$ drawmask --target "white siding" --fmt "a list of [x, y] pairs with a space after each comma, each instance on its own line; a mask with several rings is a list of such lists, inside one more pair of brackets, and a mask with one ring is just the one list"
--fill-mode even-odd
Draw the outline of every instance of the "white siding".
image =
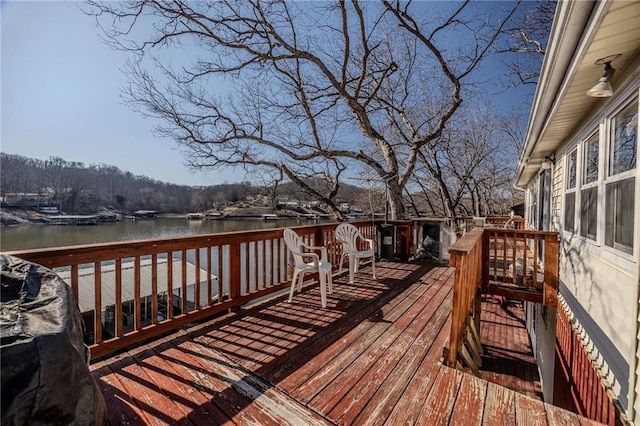
[[[517, 184], [527, 184], [527, 213], [536, 201], [531, 197], [542, 160], [548, 156], [556, 159], [552, 181], [551, 229], [560, 232], [560, 287], [568, 306], [582, 325], [591, 353], [606, 366], [619, 382], [620, 400], [629, 419], [640, 426], [640, 382], [640, 314], [640, 165], [637, 161], [638, 148], [630, 157], [631, 141], [618, 140], [622, 145], [611, 146], [611, 137], [625, 130], [617, 127], [615, 116], [640, 95], [640, 40], [637, 23], [640, 12], [640, 1], [610, 0], [596, 3], [568, 1], [559, 1], [535, 98], [522, 157], [518, 167]], [[562, 157], [569, 148], [577, 148], [575, 199], [575, 232], [564, 232], [564, 201], [563, 174], [567, 170]], [[591, 99], [585, 94], [597, 79], [597, 70], [603, 59], [614, 54], [617, 72], [613, 79], [614, 95], [609, 98]], [[585, 142], [599, 130], [598, 180], [584, 179], [583, 171], [585, 156], [589, 155], [593, 166], [595, 157], [585, 149]], [[612, 192], [607, 206], [606, 189], [620, 190], [617, 183], [635, 177], [634, 214], [627, 213], [631, 204], [619, 201], [630, 201], [628, 193]], [[591, 200], [593, 188], [597, 188], [597, 229], [594, 236], [593, 207]], [[632, 244], [627, 233], [631, 221], [634, 225]], [[585, 219], [589, 232], [580, 229], [583, 224], [581, 219]], [[627, 116], [626, 130], [635, 122]], [[583, 205], [588, 216], [580, 216]], [[622, 168], [610, 170], [612, 165], [619, 166], [623, 164]], [[612, 242], [611, 231], [617, 234]], [[527, 220], [529, 226], [535, 220]]]
[[[589, 339], [596, 347], [605, 370], [620, 401], [633, 419], [639, 420], [640, 401], [637, 397], [640, 393], [640, 385], [634, 376], [640, 375], [640, 352], [638, 345], [640, 319], [638, 315], [639, 298], [638, 257], [640, 243], [636, 228], [635, 258], [604, 245], [604, 230], [606, 219], [604, 209], [604, 184], [599, 185], [598, 236], [596, 241], [581, 237], [578, 233], [564, 232], [564, 155], [573, 144], [584, 141], [602, 121], [604, 116], [610, 117], [615, 110], [608, 108], [600, 112], [600, 116], [585, 122], [584, 128], [578, 129], [573, 138], [555, 152], [556, 163], [552, 180], [552, 199], [551, 203], [552, 229], [559, 231], [561, 237], [559, 275], [562, 290], [577, 319], [584, 327]], [[605, 171], [607, 132], [601, 132], [601, 159], [600, 172], [602, 181]], [[640, 175], [636, 174], [636, 190], [635, 223], [639, 224], [640, 212]], [[576, 200], [576, 211], [580, 209], [579, 188]], [[580, 166], [578, 170], [578, 180], [582, 176]], [[583, 152], [579, 151], [579, 162]]]
[[562, 223], [560, 218], [562, 217], [562, 188], [563, 178], [562, 180], [563, 172], [563, 158], [557, 158], [555, 167], [553, 169], [551, 189], [551, 230], [557, 231], [561, 230]]
[[[589, 253], [583, 246], [564, 239], [561, 246], [560, 267], [560, 280], [586, 313], [589, 318], [583, 318], [579, 310], [575, 309], [576, 317], [592, 334], [591, 338], [597, 346], [600, 342], [599, 349], [612, 369], [622, 376], [616, 378], [622, 382], [626, 381], [629, 366], [620, 361], [628, 360], [633, 352], [631, 336], [635, 335], [636, 323], [630, 319], [634, 317], [635, 282], [631, 274], [617, 265], [607, 262], [596, 254]], [[616, 356], [612, 349], [603, 344], [605, 335], [622, 358]], [[589, 330], [589, 322], [595, 323], [599, 331]], [[623, 389], [622, 400], [626, 400], [625, 394], [628, 389]]]
[[611, 340], [622, 354], [627, 354], [631, 353], [629, 336], [636, 332], [634, 321], [629, 321], [635, 314], [634, 303], [636, 282], [632, 273], [616, 264], [606, 261], [596, 253], [591, 253], [585, 247], [586, 243], [578, 241], [574, 242], [563, 239], [561, 247], [560, 270], [560, 278], [567, 288]]
[[[563, 232], [563, 187], [564, 165], [561, 150], [556, 155], [557, 160], [552, 172], [551, 229], [559, 232], [561, 237], [560, 254], [560, 279], [566, 292], [570, 293], [568, 299], [580, 305], [580, 309], [575, 310], [576, 319], [585, 325], [586, 330], [601, 329], [585, 339], [600, 347], [593, 352], [600, 361], [600, 365], [615, 392], [624, 394], [618, 395], [624, 403], [627, 399], [628, 365], [626, 361], [635, 350], [631, 336], [635, 336], [636, 328], [635, 322], [629, 320], [635, 316], [634, 302], [636, 298], [635, 287], [637, 283], [634, 271], [629, 268], [628, 262], [621, 264], [611, 260], [611, 256], [602, 256], [603, 248], [573, 234]], [[547, 330], [543, 327], [542, 312], [536, 312], [535, 320], [532, 315], [527, 318], [534, 343], [536, 356], [540, 370], [545, 398], [548, 403], [552, 394], [554, 361], [552, 357], [555, 341], [555, 317], [551, 322], [547, 316]], [[528, 184], [526, 194], [527, 206], [526, 213], [531, 213], [531, 206], [537, 203], [539, 179], [535, 178]], [[528, 218], [527, 223], [530, 227], [535, 223], [535, 218]], [[534, 320], [537, 324], [536, 331], [533, 326]], [[610, 344], [614, 346], [615, 350], [609, 349]], [[611, 341], [605, 343], [607, 337]], [[621, 388], [620, 382], [625, 383]]]

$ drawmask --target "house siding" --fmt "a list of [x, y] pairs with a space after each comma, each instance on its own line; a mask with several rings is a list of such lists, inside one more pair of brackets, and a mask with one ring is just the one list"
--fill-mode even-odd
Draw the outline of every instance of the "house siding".
[[627, 354], [632, 354], [631, 337], [635, 331], [635, 322], [629, 320], [634, 317], [635, 284], [633, 274], [618, 265], [613, 264], [594, 253], [590, 253], [585, 247], [585, 242], [579, 240], [575, 241], [563, 238], [561, 244], [560, 267], [560, 279], [565, 287], [611, 341], [620, 353]]
[[[559, 290], [571, 317], [571, 330], [579, 330], [576, 341], [584, 346], [598, 373], [609, 385], [622, 415], [633, 424], [640, 425], [640, 253], [640, 164], [637, 159], [640, 141], [638, 134], [638, 106], [640, 95], [640, 34], [637, 23], [640, 16], [640, 1], [610, 0], [599, 2], [582, 2], [559, 0], [555, 15], [528, 126], [523, 151], [517, 167], [516, 184], [526, 188], [526, 210], [530, 215], [539, 202], [535, 196], [539, 173], [548, 158], [555, 159], [552, 173], [550, 229], [559, 232], [561, 243], [559, 249]], [[613, 62], [616, 73], [611, 80], [612, 96], [600, 98], [586, 96], [605, 64]], [[566, 209], [567, 193], [571, 193], [575, 204]], [[537, 229], [537, 218], [527, 219], [527, 226]], [[565, 231], [566, 210], [575, 214], [568, 218], [569, 231]], [[540, 336], [538, 346], [554, 344]], [[569, 360], [565, 365], [578, 370], [582, 368]], [[569, 167], [571, 171], [571, 189], [566, 186]], [[589, 385], [586, 385], [585, 401], [589, 401]], [[564, 159], [571, 154], [571, 164]]]
[[[607, 108], [576, 133], [575, 137], [555, 152], [556, 163], [552, 177], [551, 223], [553, 230], [559, 231], [561, 239], [559, 271], [560, 291], [583, 329], [593, 360], [623, 409], [635, 424], [640, 424], [636, 413], [640, 412], [640, 384], [635, 379], [640, 373], [640, 352], [638, 344], [640, 340], [640, 320], [638, 316], [639, 296], [638, 247], [640, 247], [636, 228], [635, 257], [630, 257], [604, 245], [604, 228], [607, 219], [604, 215], [604, 184], [599, 185], [598, 236], [595, 241], [580, 236], [578, 232], [567, 232], [563, 231], [564, 211], [564, 196], [565, 154], [573, 148], [575, 142], [582, 142], [606, 116], [611, 116], [613, 109]], [[636, 202], [634, 223], [640, 224], [638, 202]], [[640, 200], [640, 186], [636, 172], [636, 200]], [[606, 138], [600, 142], [606, 144]], [[579, 159], [583, 153], [579, 150]], [[606, 155], [604, 149], [600, 155]], [[637, 93], [637, 88], [630, 92]]]
[[[635, 371], [635, 376], [640, 375], [640, 352], [638, 344], [640, 340], [640, 319], [638, 315], [639, 297], [638, 263], [637, 258], [630, 259], [603, 245], [604, 213], [601, 201], [599, 210], [598, 239], [594, 241], [582, 237], [577, 233], [563, 231], [564, 211], [564, 193], [565, 155], [581, 137], [570, 141], [555, 152], [556, 163], [553, 167], [551, 178], [551, 230], [559, 231], [561, 240], [559, 269], [560, 291], [581, 326], [593, 360], [624, 411], [638, 419], [634, 414], [640, 412], [640, 386], [631, 375], [630, 371]], [[545, 366], [544, 357], [554, 345], [554, 337], [541, 331], [541, 318], [538, 313], [537, 327], [533, 327], [533, 315], [529, 316], [529, 329], [535, 344], [543, 383], [551, 371], [547, 357]], [[530, 228], [537, 228], [539, 217], [539, 175], [526, 186], [527, 224]], [[586, 134], [594, 127], [592, 122], [575, 134]], [[544, 388], [546, 401], [552, 397], [548, 393], [548, 378]], [[636, 184], [636, 200], [640, 200], [640, 185]], [[638, 207], [636, 202], [636, 223], [638, 223]], [[599, 196], [603, 197], [601, 184]], [[640, 242], [636, 241], [636, 248]]]

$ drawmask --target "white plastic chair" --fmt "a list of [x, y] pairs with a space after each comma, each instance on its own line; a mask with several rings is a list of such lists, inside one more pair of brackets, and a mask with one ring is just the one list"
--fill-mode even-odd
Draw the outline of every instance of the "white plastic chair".
[[[336, 227], [335, 234], [336, 238], [342, 245], [342, 254], [340, 260], [340, 267], [339, 272], [342, 272], [343, 260], [345, 256], [349, 256], [349, 282], [354, 283], [354, 274], [359, 270], [359, 262], [361, 258], [371, 258], [373, 277], [375, 280], [375, 244], [373, 240], [365, 238], [354, 225], [347, 223], [342, 223]], [[358, 239], [364, 240], [368, 245], [368, 249], [362, 250], [358, 249]]]
[[[291, 287], [288, 302], [292, 301], [296, 281], [298, 281], [298, 291], [301, 291], [304, 274], [308, 272], [317, 272], [319, 276], [321, 300], [322, 307], [326, 309], [327, 301], [327, 286], [329, 293], [332, 293], [332, 266], [328, 261], [327, 251], [325, 247], [314, 246], [310, 246], [304, 243], [303, 239], [292, 229], [286, 228], [284, 231], [284, 240], [287, 247], [293, 256], [294, 262], [294, 270], [291, 282]], [[309, 250], [321, 251], [321, 255], [311, 252]]]

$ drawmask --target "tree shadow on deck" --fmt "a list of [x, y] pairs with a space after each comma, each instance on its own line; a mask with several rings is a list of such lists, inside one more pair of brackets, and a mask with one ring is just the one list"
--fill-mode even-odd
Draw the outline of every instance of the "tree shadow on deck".
[[[289, 295], [282, 295], [222, 320], [215, 320], [174, 334], [164, 339], [121, 355], [118, 361], [109, 361], [94, 373], [104, 393], [111, 393], [110, 404], [125, 404], [123, 409], [114, 409], [122, 422], [131, 415], [147, 416], [171, 423], [202, 424], [202, 413], [208, 413], [209, 423], [220, 424], [231, 420], [235, 423], [286, 424], [328, 424], [325, 418], [289, 395], [280, 384], [285, 378], [297, 383], [305, 383], [305, 373], [298, 372], [303, 366], [316, 365], [319, 370], [329, 362], [335, 354], [324, 355], [324, 351], [343, 339], [357, 339], [368, 330], [358, 326], [362, 323], [371, 323], [383, 330], [392, 326], [393, 321], [386, 318], [389, 304], [400, 303], [393, 300], [412, 286], [430, 284], [424, 279], [437, 264], [380, 262], [377, 266], [378, 280], [373, 280], [367, 266], [356, 275], [356, 283], [349, 284], [347, 274], [334, 278], [334, 294], [328, 295], [327, 309], [321, 309], [318, 285], [306, 286], [301, 293], [296, 293], [290, 305], [286, 300]], [[407, 303], [411, 303], [411, 296], [405, 296]]]

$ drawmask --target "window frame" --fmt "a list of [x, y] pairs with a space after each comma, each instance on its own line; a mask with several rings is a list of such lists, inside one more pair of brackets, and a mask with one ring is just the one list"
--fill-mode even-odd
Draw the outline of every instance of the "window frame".
[[[631, 96], [625, 98], [603, 118], [606, 129], [605, 174], [602, 178], [603, 216], [610, 216], [609, 215], [609, 200], [607, 200], [607, 191], [610, 185], [619, 185], [624, 181], [634, 178], [634, 185], [631, 192], [634, 196], [633, 214], [632, 223], [633, 225], [631, 241], [631, 246], [624, 245], [615, 240], [615, 236], [616, 230], [614, 225], [613, 231], [614, 235], [613, 243], [609, 245], [609, 226], [606, 222], [607, 218], [603, 217], [603, 247], [620, 256], [626, 257], [633, 260], [638, 249], [638, 243], [637, 239], [638, 231], [638, 226], [634, 225], [638, 222], [639, 213], [638, 200], [639, 185], [638, 172], [639, 168], [637, 158], [639, 145], [640, 135], [638, 131], [638, 115], [640, 115], [640, 97], [637, 88]], [[635, 163], [634, 167], [617, 173], [612, 173], [615, 138], [615, 119], [626, 110], [633, 107], [634, 103], [636, 110], [636, 128]]]
[[[622, 243], [616, 239], [617, 230], [615, 224], [610, 227], [609, 223], [605, 223], [605, 229], [604, 246], [614, 250], [620, 253], [624, 253], [632, 256], [634, 252], [634, 236], [636, 231], [635, 220], [632, 218], [630, 222], [632, 224], [631, 239], [631, 245], [627, 245]], [[634, 216], [637, 209], [635, 193], [637, 188], [637, 179], [634, 175], [625, 179], [621, 179], [609, 182], [605, 185], [605, 192], [606, 214], [609, 215], [609, 205], [612, 203], [616, 204], [615, 209], [620, 201], [620, 195], [616, 192], [616, 196], [614, 200], [610, 200], [608, 190], [610, 188], [615, 186], [617, 191], [619, 191], [619, 187], [632, 181], [631, 193], [635, 196], [632, 201], [632, 208]], [[613, 235], [610, 244], [609, 241], [609, 236], [608, 231], [612, 228]], [[617, 214], [617, 210], [614, 210], [613, 215]]]
[[[592, 130], [579, 144], [582, 148], [581, 160], [582, 164], [578, 187], [579, 197], [579, 217], [578, 232], [579, 236], [589, 242], [598, 243], [599, 239], [599, 235], [601, 227], [599, 221], [602, 216], [602, 202], [601, 204], [602, 194], [601, 184], [602, 172], [602, 136], [601, 125], [596, 130]], [[588, 219], [585, 221], [585, 211], [584, 206], [585, 196], [593, 191], [596, 192], [594, 201], [595, 205], [595, 229], [593, 233], [589, 233], [585, 226], [585, 222], [588, 228]], [[588, 183], [588, 158], [591, 151], [589, 148], [594, 140], [597, 145], [596, 156], [597, 154], [596, 167], [596, 179]]]
[[[578, 210], [576, 208], [579, 204], [578, 195], [579, 179], [580, 175], [579, 166], [579, 146], [577, 143], [571, 145], [565, 152], [563, 156], [564, 171], [563, 208], [562, 228], [564, 232], [574, 235], [578, 234], [578, 231], [576, 218]], [[575, 153], [575, 158], [573, 161], [575, 164], [575, 177], [574, 186], [570, 188], [570, 174], [572, 170], [570, 166], [570, 159]], [[568, 196], [573, 197], [572, 215], [569, 209]], [[571, 215], [571, 229], [567, 229], [569, 216]]]
[[[637, 163], [638, 147], [638, 118], [637, 118], [639, 110], [638, 104], [639, 98], [635, 97], [627, 102], [623, 102], [620, 106], [605, 118], [608, 129], [607, 133], [606, 172], [605, 182], [611, 179], [618, 179], [623, 180], [631, 176], [635, 176], [638, 165]], [[636, 159], [633, 167], [619, 172], [612, 172], [614, 161], [615, 152], [613, 148], [615, 141], [615, 133], [616, 129], [614, 123], [615, 118], [633, 106], [635, 100], [636, 116], [636, 146], [635, 155]]]

